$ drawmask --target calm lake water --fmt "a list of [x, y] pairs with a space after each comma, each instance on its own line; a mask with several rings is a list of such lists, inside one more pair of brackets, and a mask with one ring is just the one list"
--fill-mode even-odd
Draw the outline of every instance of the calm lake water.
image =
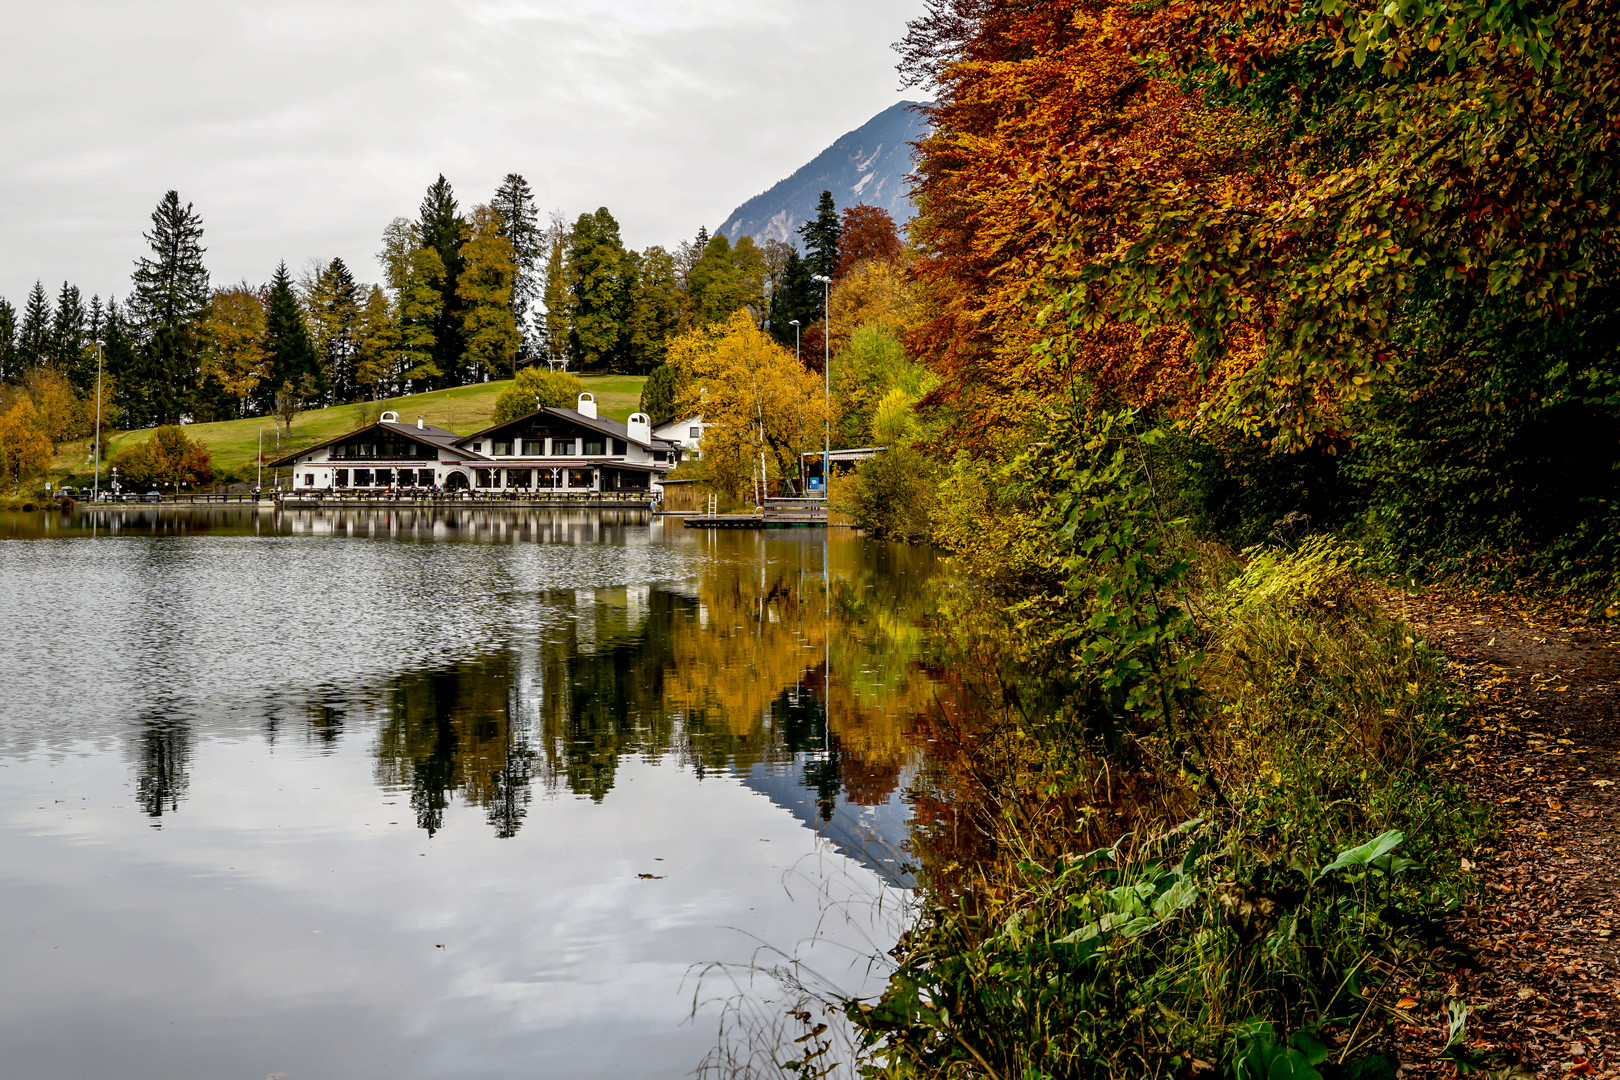
[[[680, 1077], [715, 1047], [718, 1011], [741, 967], [697, 978], [703, 964], [773, 963], [761, 946], [804, 958], [851, 992], [879, 984], [866, 958], [892, 944], [908, 879], [908, 726], [935, 693], [920, 664], [932, 557], [835, 531], [692, 532], [639, 515], [557, 512], [160, 512], [0, 516], [0, 1072], [12, 1080], [498, 1077]], [[779, 1008], [764, 978], [752, 986], [756, 1008]]]

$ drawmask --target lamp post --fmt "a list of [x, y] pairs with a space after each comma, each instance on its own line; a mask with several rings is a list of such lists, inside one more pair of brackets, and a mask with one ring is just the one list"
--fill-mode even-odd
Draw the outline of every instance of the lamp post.
[[94, 453], [94, 475], [92, 505], [99, 500], [99, 466], [101, 454], [100, 434], [101, 430], [103, 390], [103, 363], [104, 341], [98, 338], [95, 342], [98, 357], [97, 380], [97, 396]]
[[827, 413], [825, 426], [823, 468], [823, 499], [830, 497], [830, 419], [831, 415], [830, 392], [830, 286], [833, 280], [827, 275], [813, 275], [812, 280], [824, 285], [824, 317], [825, 321], [824, 342], [824, 368], [825, 396]]

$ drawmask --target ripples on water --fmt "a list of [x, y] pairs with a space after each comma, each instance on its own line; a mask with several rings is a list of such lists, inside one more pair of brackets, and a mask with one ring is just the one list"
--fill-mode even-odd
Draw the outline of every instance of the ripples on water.
[[[905, 873], [906, 724], [933, 692], [916, 662], [931, 564], [926, 554], [821, 531], [699, 534], [630, 514], [377, 511], [328, 514], [235, 512], [0, 515], [0, 656], [0, 905], [8, 972], [0, 997], [0, 1036], [10, 1077], [105, 1076], [666, 1076], [686, 1074], [713, 1041], [713, 1022], [689, 1022], [692, 964], [746, 960], [758, 941], [823, 959], [861, 984], [860, 954], [886, 946]], [[823, 922], [830, 898], [858, 901]]]

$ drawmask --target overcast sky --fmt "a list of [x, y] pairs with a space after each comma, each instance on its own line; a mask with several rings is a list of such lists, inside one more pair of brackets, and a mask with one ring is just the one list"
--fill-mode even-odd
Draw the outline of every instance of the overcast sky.
[[124, 295], [155, 203], [171, 187], [202, 214], [213, 281], [266, 280], [280, 258], [294, 267], [339, 255], [372, 281], [381, 230], [395, 216], [414, 216], [425, 188], [442, 170], [465, 207], [486, 200], [509, 170], [527, 176], [544, 211], [612, 209], [630, 246], [674, 245], [795, 170], [839, 136], [910, 93], [900, 93], [891, 46], [924, 0], [55, 0], [11, 7], [0, 49], [0, 292], [19, 308], [36, 277], [53, 296], [65, 279], [92, 293]]

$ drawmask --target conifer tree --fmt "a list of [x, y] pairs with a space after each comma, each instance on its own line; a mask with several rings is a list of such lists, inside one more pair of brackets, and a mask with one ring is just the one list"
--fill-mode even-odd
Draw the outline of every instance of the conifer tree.
[[76, 388], [82, 392], [88, 389], [88, 380], [93, 378], [93, 371], [87, 372], [84, 357], [87, 335], [87, 315], [79, 288], [63, 282], [52, 319], [48, 352], [50, 364], [73, 382]]
[[4, 298], [0, 296], [0, 382], [12, 381], [20, 376], [17, 346], [17, 320], [15, 308]]
[[358, 323], [361, 300], [359, 286], [341, 258], [334, 258], [317, 274], [306, 298], [310, 334], [320, 360], [323, 379], [333, 404], [357, 400], [359, 389], [355, 367], [356, 363]]
[[421, 246], [437, 253], [443, 268], [442, 300], [440, 312], [434, 328], [433, 362], [440, 374], [440, 386], [452, 386], [461, 384], [465, 343], [462, 331], [463, 307], [457, 292], [463, 261], [461, 250], [467, 223], [458, 213], [458, 205], [451, 186], [442, 173], [429, 189], [420, 207], [418, 226]]
[[821, 304], [823, 290], [811, 280], [811, 270], [807, 262], [801, 258], [796, 248], [791, 248], [787, 256], [777, 286], [772, 293], [770, 303], [770, 328], [773, 337], [786, 348], [793, 348], [795, 343], [794, 320], [800, 322], [800, 335], [814, 320]]
[[806, 249], [804, 257], [809, 264], [812, 275], [831, 277], [839, 266], [841, 223], [837, 209], [830, 191], [825, 190], [821, 193], [816, 217], [800, 226], [799, 233], [804, 240]]
[[523, 338], [520, 355], [526, 359], [536, 355], [537, 343], [532, 318], [540, 299], [541, 285], [540, 261], [546, 247], [532, 190], [521, 174], [511, 173], [504, 178], [491, 203], [501, 222], [500, 235], [511, 243], [517, 267], [517, 275], [513, 285], [512, 312]]
[[396, 378], [401, 390], [409, 383], [418, 384], [412, 389], [427, 389], [444, 374], [436, 363], [437, 327], [442, 323], [444, 267], [437, 250], [423, 247], [409, 251], [403, 270], [402, 286], [398, 303], [398, 358], [401, 369]]
[[126, 381], [131, 373], [137, 369], [138, 361], [135, 341], [125, 315], [114, 298], [107, 302], [102, 334], [103, 346], [102, 360], [107, 378], [118, 391], [117, 395], [124, 425], [132, 427], [136, 418], [132, 408], [132, 396], [128, 390]]
[[52, 314], [46, 294], [41, 283], [37, 280], [26, 302], [18, 339], [19, 362], [24, 369], [48, 362]]
[[153, 231], [144, 235], [153, 254], [140, 260], [133, 276], [133, 288], [129, 301], [130, 315], [138, 326], [142, 361], [126, 391], [144, 400], [147, 422], [177, 423], [186, 404], [189, 390], [197, 385], [201, 367], [200, 323], [210, 299], [209, 276], [202, 260], [202, 221], [190, 204], [181, 205], [176, 191], [168, 191], [152, 214]]
[[284, 261], [279, 264], [270, 284], [266, 307], [264, 345], [266, 377], [256, 390], [255, 402], [261, 411], [268, 412], [273, 406], [276, 393], [290, 391], [304, 400], [322, 392], [320, 361], [293, 288], [291, 276]]

